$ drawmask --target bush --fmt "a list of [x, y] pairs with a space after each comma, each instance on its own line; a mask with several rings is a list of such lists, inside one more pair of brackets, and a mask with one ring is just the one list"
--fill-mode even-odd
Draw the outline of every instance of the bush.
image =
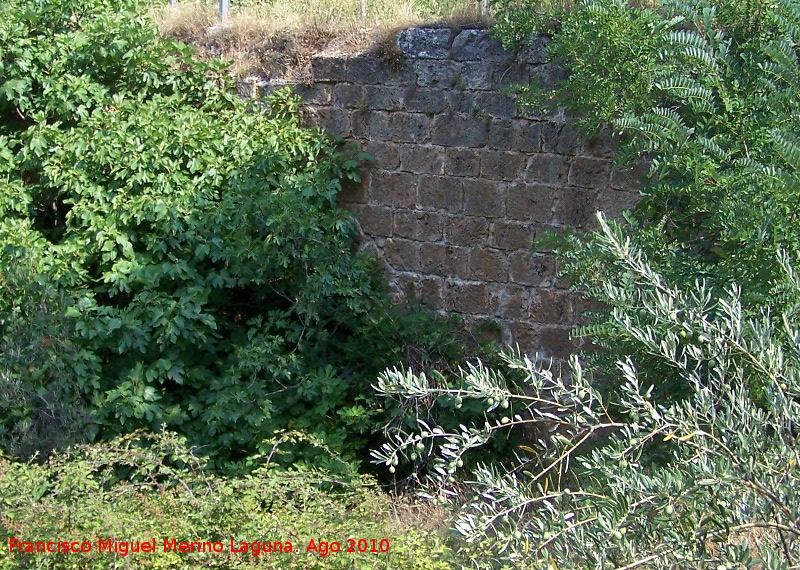
[[[746, 296], [742, 304], [753, 316], [769, 305], [776, 316], [788, 307], [770, 294], [783, 275], [774, 253], [780, 248], [794, 256], [800, 252], [796, 215], [800, 146], [796, 134], [800, 129], [800, 98], [795, 87], [800, 79], [797, 50], [800, 15], [796, 2], [782, 0], [742, 2], [703, 0], [667, 2], [655, 9], [640, 9], [620, 0], [587, 0], [577, 3], [572, 11], [559, 10], [550, 30], [549, 58], [569, 70], [569, 76], [553, 91], [542, 91], [534, 86], [523, 89], [523, 101], [564, 108], [591, 131], [607, 122], [620, 139], [619, 165], [642, 161], [651, 167], [638, 207], [626, 216], [630, 235], [658, 272], [682, 288], [690, 288], [698, 277], [706, 280], [713, 291], [722, 291], [737, 282]], [[564, 276], [571, 277], [577, 289], [606, 304], [612, 301], [604, 296], [603, 283], [622, 278], [613, 263], [598, 254], [591, 235], [560, 242], [556, 249], [563, 260]], [[596, 359], [601, 369], [611, 370], [620, 357], [637, 354], [643, 376], [655, 384], [679, 382], [654, 360], [648, 364], [638, 342], [600, 311], [592, 325], [578, 332], [605, 349]], [[509, 43], [536, 34], [533, 21], [520, 20], [510, 6], [500, 3], [502, 17], [519, 24], [515, 33], [500, 27], [499, 32]], [[666, 392], [683, 390], [675, 385]]]
[[[383, 282], [370, 258], [355, 253], [355, 230], [347, 213], [334, 205], [343, 180], [358, 181], [358, 155], [344, 151], [336, 140], [300, 125], [297, 98], [283, 91], [269, 97], [266, 112], [236, 98], [223, 64], [194, 62], [190, 47], [160, 39], [155, 29], [136, 12], [142, 9], [135, 1], [40, 0], [3, 4], [0, 23], [0, 271], [25, 289], [28, 276], [60, 300], [47, 317], [68, 336], [69, 352], [53, 352], [46, 385], [75, 386], [76, 397], [91, 404], [90, 438], [107, 438], [139, 428], [159, 429], [164, 424], [179, 431], [219, 462], [233, 468], [248, 455], [269, 449], [260, 443], [281, 429], [306, 430], [355, 460], [379, 414], [367, 396], [370, 380], [413, 343], [435, 359], [445, 332], [430, 325], [422, 338], [414, 321], [391, 309]], [[1, 337], [10, 339], [23, 329], [33, 344], [44, 342], [46, 331], [29, 319], [10, 328], [18, 291], [6, 288], [0, 293]], [[10, 362], [8, 353], [2, 361], [11, 382], [29, 392], [38, 390], [44, 371]], [[30, 422], [35, 410], [19, 398], [11, 422]], [[305, 457], [327, 462], [311, 448], [298, 447], [283, 460]], [[15, 449], [13, 440], [2, 441], [6, 449]]]
[[[444, 570], [452, 567], [452, 554], [437, 533], [402, 529], [392, 518], [387, 497], [368, 479], [337, 480], [320, 471], [289, 471], [273, 469], [267, 462], [245, 477], [230, 479], [214, 475], [185, 445], [185, 440], [169, 433], [150, 434], [138, 432], [106, 443], [76, 448], [67, 453], [53, 455], [45, 465], [11, 462], [0, 456], [0, 539], [7, 550], [12, 538], [20, 542], [52, 541], [90, 543], [89, 553], [29, 553], [6, 550], [0, 561], [0, 570], [36, 567], [49, 569], [162, 568], [208, 568], [387, 569]], [[155, 552], [127, 552], [117, 544], [155, 540]], [[180, 552], [178, 542], [220, 543], [222, 552], [209, 551], [212, 546]], [[325, 546], [339, 541], [342, 552], [334, 553]], [[284, 552], [267, 552], [278, 541]], [[116, 547], [101, 552], [100, 545]]]
[[[486, 410], [505, 409], [504, 418], [449, 431], [420, 422], [419, 430], [400, 435], [374, 453], [377, 462], [389, 464], [420, 444], [433, 455], [429, 494], [440, 502], [452, 497], [460, 507], [455, 529], [462, 536], [462, 549], [477, 567], [594, 568], [741, 568], [790, 569], [800, 560], [800, 381], [800, 332], [793, 324], [793, 314], [786, 314], [779, 327], [767, 310], [758, 317], [746, 317], [741, 292], [735, 287], [715, 298], [705, 281], [683, 291], [661, 278], [621, 229], [603, 220], [594, 244], [625, 268], [629, 281], [606, 284], [606, 293], [623, 307], [632, 302], [644, 308], [651, 324], [643, 324], [622, 309], [612, 311], [610, 317], [640, 343], [642, 349], [676, 371], [691, 388], [691, 395], [679, 402], [663, 402], [640, 379], [633, 359], [621, 360], [618, 399], [610, 402], [595, 386], [576, 357], [569, 362], [570, 371], [555, 372], [516, 354], [506, 354], [504, 370], [474, 366], [460, 376], [466, 387], [448, 395], [481, 403]], [[463, 498], [452, 483], [470, 450], [513, 429], [525, 431], [529, 442], [519, 447], [519, 462], [508, 470], [491, 463], [474, 470]], [[424, 376], [393, 371], [383, 373], [377, 387], [382, 394], [404, 397], [409, 408], [433, 395]], [[783, 255], [784, 291], [800, 296], [800, 280]], [[514, 375], [524, 373], [524, 391], [506, 390], [505, 375]], [[763, 404], [755, 403], [748, 392], [754, 376], [764, 388]], [[625, 412], [628, 420], [623, 422], [608, 411], [612, 406]]]

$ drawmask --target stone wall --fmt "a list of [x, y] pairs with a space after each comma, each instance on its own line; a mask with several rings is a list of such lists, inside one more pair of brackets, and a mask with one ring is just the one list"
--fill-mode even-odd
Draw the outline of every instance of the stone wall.
[[[590, 227], [596, 208], [617, 215], [637, 201], [636, 173], [609, 169], [615, 146], [607, 132], [588, 140], [567, 125], [561, 115], [542, 116], [523, 112], [502, 91], [504, 87], [537, 78], [546, 85], [554, 83], [560, 72], [541, 58], [545, 40], [540, 38], [515, 56], [507, 52], [482, 29], [413, 28], [399, 33], [394, 50], [348, 56], [321, 53], [312, 60], [313, 83], [299, 86], [312, 122], [357, 143], [376, 158], [361, 185], [347, 188], [340, 200], [354, 213], [363, 235], [363, 246], [377, 253], [385, 263], [387, 274], [398, 298], [415, 298], [442, 312], [460, 314], [477, 337], [519, 344], [522, 350], [562, 357], [570, 350], [569, 331], [586, 307], [555, 278], [556, 262], [546, 251], [531, 251], [532, 240], [546, 230]], [[247, 94], [261, 93], [272, 84], [251, 78], [242, 87]]]

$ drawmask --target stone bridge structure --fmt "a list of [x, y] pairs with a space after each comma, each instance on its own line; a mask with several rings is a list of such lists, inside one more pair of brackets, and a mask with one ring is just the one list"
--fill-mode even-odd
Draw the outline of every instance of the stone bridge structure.
[[[457, 313], [477, 338], [517, 344], [524, 350], [562, 358], [573, 348], [568, 334], [586, 308], [585, 302], [556, 279], [556, 261], [549, 252], [532, 250], [532, 240], [547, 230], [567, 231], [591, 228], [596, 209], [615, 216], [636, 204], [640, 171], [611, 170], [615, 142], [607, 131], [588, 139], [571, 127], [562, 114], [541, 115], [520, 109], [506, 92], [506, 87], [535, 80], [548, 87], [563, 73], [543, 59], [546, 38], [539, 38], [514, 55], [506, 51], [483, 29], [413, 28], [398, 33], [393, 48], [355, 55], [319, 54], [312, 59], [312, 82], [295, 86], [306, 102], [306, 112], [311, 122], [360, 145], [375, 157], [360, 185], [347, 187], [340, 203], [353, 212], [362, 234], [362, 246], [380, 256], [397, 299], [417, 300], [440, 312]], [[269, 81], [250, 77], [239, 86], [244, 95], [257, 97], [275, 85]]]

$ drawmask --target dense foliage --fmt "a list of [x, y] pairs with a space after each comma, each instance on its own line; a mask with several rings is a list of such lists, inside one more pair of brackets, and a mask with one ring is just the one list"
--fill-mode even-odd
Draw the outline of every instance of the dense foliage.
[[[800, 6], [793, 0], [738, 2], [699, 0], [666, 3], [656, 10], [642, 9], [615, 0], [596, 0], [577, 3], [573, 12], [563, 13], [553, 29], [548, 54], [569, 69], [570, 75], [553, 94], [527, 89], [528, 100], [561, 105], [591, 130], [607, 120], [622, 140], [618, 161], [646, 160], [652, 168], [638, 208], [627, 217], [631, 235], [661, 275], [684, 288], [690, 288], [698, 277], [706, 280], [714, 291], [721, 291], [734, 282], [742, 285], [745, 309], [754, 315], [769, 305], [779, 315], [789, 304], [771, 294], [783, 275], [775, 251], [800, 252], [800, 235], [797, 230], [800, 153], [800, 106], [797, 43], [800, 32]], [[567, 273], [594, 298], [605, 302], [603, 283], [619, 281], [623, 274], [594, 247], [591, 236], [560, 247]], [[639, 349], [626, 330], [601, 317], [581, 332], [605, 348], [605, 364]], [[656, 378], [670, 376], [656, 362], [652, 362]]]
[[[550, 59], [570, 72], [554, 93], [530, 85], [519, 90], [524, 103], [564, 108], [591, 131], [607, 121], [621, 140], [619, 162], [641, 160], [652, 166], [638, 207], [619, 225], [598, 217], [600, 230], [583, 236], [550, 239], [575, 287], [602, 304], [591, 324], [578, 331], [602, 348], [555, 371], [517, 354], [508, 354], [503, 366], [472, 365], [458, 375], [463, 388], [453, 389], [431, 382], [429, 375], [393, 370], [383, 374], [377, 387], [386, 396], [417, 412], [421, 402], [468, 401], [484, 405], [486, 421], [453, 428], [421, 421], [414, 430], [397, 430], [392, 441], [374, 453], [376, 462], [389, 465], [422, 453], [432, 465], [427, 493], [436, 501], [452, 501], [460, 509], [456, 529], [476, 567], [561, 569], [704, 568], [800, 569], [800, 433], [797, 428], [800, 386], [797, 315], [800, 287], [796, 271], [800, 249], [797, 221], [800, 114], [800, 7], [795, 0], [669, 2], [647, 10], [619, 0], [588, 0], [537, 12], [543, 3], [500, 0], [497, 33], [510, 45], [526, 40], [546, 26]], [[463, 473], [473, 449], [515, 431], [526, 438], [512, 467], [494, 463]]]
[[0, 403], [0, 443], [10, 451], [24, 454], [56, 445], [35, 436], [61, 423], [65, 441], [82, 435], [106, 438], [138, 428], [174, 427], [221, 462], [233, 462], [265, 449], [261, 442], [282, 429], [308, 430], [338, 451], [353, 454], [360, 450], [377, 414], [365, 395], [377, 371], [401, 358], [411, 337], [426, 357], [426, 339], [436, 348], [438, 329], [394, 314], [371, 260], [355, 253], [354, 226], [335, 202], [343, 180], [358, 181], [357, 162], [334, 139], [300, 126], [297, 99], [284, 91], [269, 97], [267, 112], [237, 98], [222, 64], [194, 61], [191, 48], [159, 38], [135, 1], [37, 0], [4, 4], [0, 11], [0, 269], [5, 283], [0, 296], [0, 335], [3, 339], [2, 392], [13, 395]]
[[[716, 296], [705, 282], [686, 292], [663, 281], [620, 228], [601, 221], [603, 226], [594, 244], [626, 269], [633, 282], [606, 285], [607, 295], [621, 303], [609, 316], [632, 335], [650, 355], [676, 370], [692, 388], [692, 395], [679, 402], [666, 402], [640, 379], [633, 359], [619, 361], [619, 391], [613, 402], [600, 392], [575, 357], [566, 370], [554, 370], [516, 354], [506, 354], [506, 365], [490, 369], [479, 365], [462, 373], [465, 389], [432, 392], [425, 376], [393, 370], [381, 375], [378, 390], [413, 407], [421, 397], [458, 398], [481, 403], [487, 411], [504, 409], [503, 418], [450, 431], [421, 423], [416, 431], [399, 434], [374, 455], [384, 464], [423, 450], [435, 462], [428, 493], [441, 502], [453, 498], [460, 510], [454, 527], [463, 539], [462, 548], [478, 568], [651, 569], [734, 568], [785, 570], [799, 567], [800, 550], [800, 352], [798, 342], [783, 344], [782, 338], [800, 339], [800, 331], [788, 318], [777, 328], [767, 311], [758, 317], [746, 317], [738, 287]], [[471, 450], [512, 430], [524, 430], [529, 442], [519, 448], [519, 462], [510, 470], [493, 463], [472, 471], [465, 498], [449, 480], [458, 474]], [[642, 324], [624, 308], [626, 302], [639, 302], [656, 326]], [[800, 279], [783, 256], [786, 285], [800, 295]], [[754, 376], [764, 388], [762, 403], [755, 403], [748, 390]], [[509, 391], [506, 380], [524, 374], [524, 391]], [[627, 419], [618, 418], [609, 409], [624, 409]]]
[[[45, 465], [11, 462], [0, 455], [0, 540], [4, 546], [0, 569], [37, 568], [60, 569], [154, 568], [177, 569], [213, 568], [338, 569], [382, 569], [445, 570], [453, 566], [452, 555], [437, 532], [409, 529], [392, 517], [387, 497], [369, 480], [356, 477], [339, 482], [318, 471], [286, 471], [264, 464], [245, 477], [227, 478], [214, 475], [205, 463], [191, 454], [182, 439], [168, 433], [153, 435], [135, 433], [107, 443], [81, 447], [66, 454], [54, 454]], [[89, 552], [26, 553], [23, 548], [8, 550], [12, 537], [17, 543], [43, 541], [89, 543]], [[124, 543], [154, 542], [155, 552], [126, 552]], [[180, 551], [179, 542], [200, 542], [201, 546]], [[211, 551], [205, 543], [218, 543], [217, 551]], [[277, 541], [284, 552], [272, 552]], [[125, 480], [117, 478], [124, 471]]]

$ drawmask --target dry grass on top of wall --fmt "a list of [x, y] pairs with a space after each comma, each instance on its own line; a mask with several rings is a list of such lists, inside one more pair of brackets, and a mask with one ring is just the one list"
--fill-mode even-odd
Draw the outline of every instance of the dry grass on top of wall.
[[239, 2], [232, 0], [227, 25], [219, 26], [218, 2], [209, 0], [178, 0], [176, 6], [170, 6], [164, 1], [152, 4], [152, 15], [163, 35], [184, 41], [199, 48], [201, 57], [221, 57], [233, 60], [232, 72], [238, 76], [255, 75], [301, 80], [306, 78], [311, 55], [324, 51], [336, 53], [355, 53], [377, 44], [397, 30], [414, 25], [441, 23], [458, 26], [488, 23], [487, 19], [479, 17], [477, 0], [365, 0], [366, 16], [362, 21], [359, 14], [359, 0], [246, 0]]

